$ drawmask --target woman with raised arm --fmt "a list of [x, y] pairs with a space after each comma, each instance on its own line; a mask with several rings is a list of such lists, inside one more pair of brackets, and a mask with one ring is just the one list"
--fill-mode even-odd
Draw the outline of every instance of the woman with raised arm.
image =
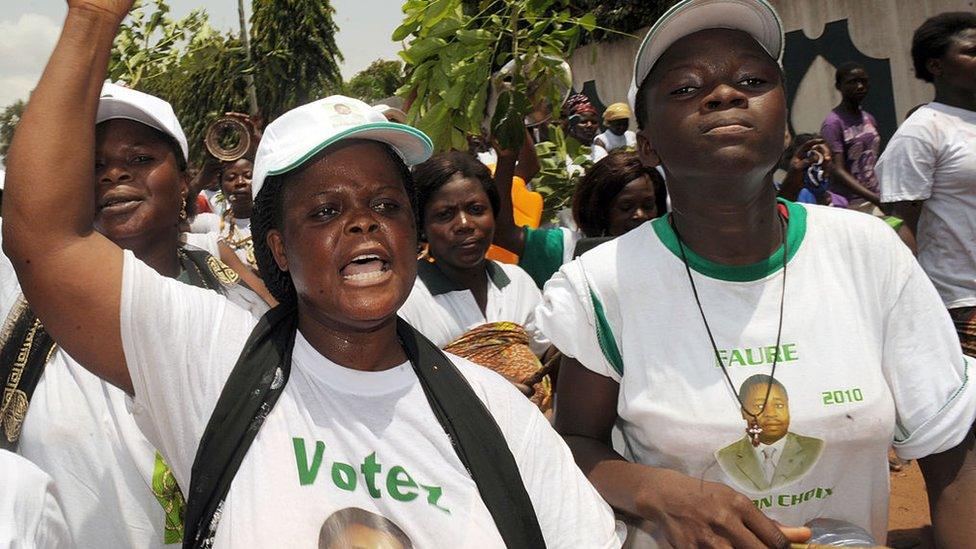
[[[253, 182], [255, 251], [263, 279], [281, 304], [259, 320], [222, 296], [170, 280], [91, 228], [95, 200], [76, 184], [94, 170], [93, 122], [113, 38], [132, 1], [72, 0], [59, 40], [10, 149], [3, 244], [37, 313], [56, 341], [90, 370], [129, 393], [137, 421], [165, 455], [187, 497], [185, 545], [196, 547], [274, 547], [315, 545], [324, 521], [340, 508], [357, 507], [391, 519], [417, 546], [482, 547], [619, 547], [611, 512], [575, 466], [567, 448], [532, 404], [494, 372], [441, 352], [395, 314], [412, 289], [416, 270], [416, 230], [409, 165], [424, 161], [433, 149], [428, 138], [413, 128], [389, 122], [363, 102], [335, 95], [288, 111], [267, 127], [256, 157]], [[59, 178], [48, 177], [51, 165], [63, 167]], [[52, 134], [73, 145], [61, 148]]]
[[[0, 413], [5, 430], [1, 446], [14, 449], [49, 473], [59, 487], [67, 520], [78, 545], [89, 547], [158, 547], [181, 538], [183, 500], [165, 462], [135, 424], [123, 391], [91, 374], [80, 365], [55, 334], [39, 323], [32, 301], [24, 300], [18, 278], [6, 257], [0, 257], [0, 310], [5, 328], [0, 346], [0, 376], [10, 395]], [[259, 316], [268, 308], [257, 296], [239, 284], [237, 275], [206, 252], [181, 243], [180, 229], [186, 188], [187, 143], [171, 106], [161, 99], [120, 86], [104, 84], [96, 101], [97, 111], [85, 130], [93, 136], [91, 155], [73, 180], [76, 192], [94, 206], [86, 212], [88, 225], [106, 240], [131, 251], [163, 276], [232, 296]], [[99, 268], [97, 256], [85, 260], [94, 269]], [[52, 140], [66, 155], [72, 149]], [[99, 276], [81, 279], [88, 284]], [[35, 232], [36, 219], [27, 230]], [[17, 224], [17, 214], [7, 221]], [[42, 253], [40, 246], [31, 253]]]
[[[891, 444], [902, 458], [919, 460], [929, 491], [936, 537], [946, 547], [969, 547], [976, 534], [976, 458], [972, 430], [976, 409], [972, 359], [963, 356], [950, 319], [929, 280], [895, 233], [880, 219], [847, 210], [779, 201], [771, 177], [785, 146], [787, 111], [780, 59], [784, 42], [780, 18], [766, 0], [684, 0], [667, 12], [650, 30], [636, 57], [632, 100], [640, 123], [639, 152], [645, 164], [665, 167], [673, 211], [578, 257], [548, 281], [536, 318], [544, 332], [567, 357], [560, 368], [555, 423], [593, 484], [619, 512], [636, 518], [632, 541], [636, 547], [788, 547], [788, 541], [776, 522], [796, 528], [825, 517], [854, 524], [885, 544], [890, 479], [885, 455]], [[623, 437], [615, 452], [610, 439], [615, 424]], [[807, 532], [787, 530], [798, 542]]]

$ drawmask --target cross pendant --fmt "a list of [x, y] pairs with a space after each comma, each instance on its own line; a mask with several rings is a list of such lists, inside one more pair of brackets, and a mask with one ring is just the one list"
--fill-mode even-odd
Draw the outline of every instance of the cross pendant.
[[759, 438], [763, 431], [762, 427], [755, 421], [751, 421], [748, 426], [746, 430], [747, 435], [750, 439], [753, 446], [758, 448], [760, 442]]

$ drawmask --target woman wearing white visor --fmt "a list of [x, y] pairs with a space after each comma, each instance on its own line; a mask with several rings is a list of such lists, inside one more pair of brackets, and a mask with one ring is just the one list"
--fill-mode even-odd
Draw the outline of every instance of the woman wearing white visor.
[[[185, 545], [225, 547], [316, 547], [324, 523], [336, 512], [355, 507], [387, 518], [418, 547], [618, 547], [611, 512], [575, 466], [569, 451], [533, 405], [498, 375], [442, 353], [395, 316], [411, 290], [416, 272], [416, 226], [408, 165], [428, 158], [432, 145], [420, 131], [387, 121], [361, 101], [335, 96], [288, 111], [267, 127], [255, 161], [253, 230], [257, 258], [265, 283], [281, 304], [258, 321], [225, 298], [169, 281], [91, 229], [92, 198], [72, 183], [92, 171], [92, 121], [114, 34], [131, 1], [71, 2], [62, 35], [19, 128], [9, 158], [4, 243], [36, 311], [57, 340], [92, 371], [133, 395], [136, 420], [164, 454], [188, 496]], [[74, 145], [67, 151], [49, 138], [57, 133]], [[62, 178], [45, 175], [54, 163], [63, 166]], [[346, 546], [338, 540], [324, 540], [327, 546]]]

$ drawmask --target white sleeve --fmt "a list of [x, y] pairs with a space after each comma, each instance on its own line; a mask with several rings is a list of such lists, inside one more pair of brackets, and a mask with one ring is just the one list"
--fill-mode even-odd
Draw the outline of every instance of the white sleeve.
[[901, 271], [901, 288], [894, 288], [895, 301], [886, 315], [882, 363], [885, 377], [894, 399], [897, 422], [894, 443], [898, 455], [906, 459], [915, 459], [951, 449], [962, 441], [976, 418], [976, 391], [972, 381], [974, 360], [963, 355], [952, 321], [932, 284], [914, 258], [892, 232], [890, 246], [896, 268]]
[[74, 546], [59, 500], [58, 493], [51, 477], [25, 458], [7, 451], [0, 451], [0, 536], [0, 547], [36, 549], [66, 549]]
[[617, 535], [613, 511], [582, 473], [564, 441], [537, 410], [530, 415], [527, 409], [528, 424], [522, 443], [522, 449], [516, 457], [523, 481], [534, 507], [547, 547], [554, 549], [563, 548], [619, 548], [623, 540]]
[[[596, 373], [610, 378], [619, 383], [622, 375], [611, 364], [603, 347], [600, 342], [598, 320], [595, 304], [599, 299], [591, 291], [582, 273], [580, 260], [576, 260], [566, 264], [545, 284], [542, 300], [535, 312], [536, 325], [562, 353], [577, 360], [586, 368]], [[615, 338], [614, 334], [609, 334], [610, 338]]]
[[932, 141], [915, 135], [896, 135], [890, 141], [875, 168], [883, 202], [892, 202], [916, 200], [925, 200], [931, 196], [935, 167], [937, 160], [937, 151]]
[[500, 264], [510, 279], [516, 290], [515, 294], [506, 299], [514, 299], [520, 318], [516, 319], [524, 328], [530, 339], [529, 345], [531, 350], [538, 356], [542, 356], [549, 347], [551, 342], [539, 328], [535, 318], [535, 311], [542, 298], [541, 293], [534, 281], [522, 268], [516, 265]]
[[191, 467], [199, 441], [225, 382], [249, 334], [257, 319], [216, 292], [191, 286], [162, 276], [126, 251], [124, 258], [120, 319], [122, 343], [134, 393], [133, 413], [139, 427], [170, 464], [181, 487], [188, 489]]

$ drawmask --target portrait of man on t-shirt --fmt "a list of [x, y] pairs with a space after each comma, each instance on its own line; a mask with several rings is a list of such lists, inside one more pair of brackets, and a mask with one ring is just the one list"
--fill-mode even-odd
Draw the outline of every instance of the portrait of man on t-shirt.
[[789, 432], [790, 419], [788, 394], [783, 384], [767, 375], [757, 374], [746, 379], [739, 388], [738, 397], [743, 406], [742, 415], [748, 427], [754, 418], [762, 432], [758, 436], [758, 445], [754, 446], [748, 434], [716, 452], [716, 459], [722, 469], [734, 482], [750, 492], [763, 491], [788, 484], [804, 476], [815, 464], [821, 455], [824, 445], [823, 440]]
[[402, 529], [386, 517], [355, 507], [347, 507], [332, 513], [324, 522], [319, 532], [318, 549], [412, 549], [412, 542]]

